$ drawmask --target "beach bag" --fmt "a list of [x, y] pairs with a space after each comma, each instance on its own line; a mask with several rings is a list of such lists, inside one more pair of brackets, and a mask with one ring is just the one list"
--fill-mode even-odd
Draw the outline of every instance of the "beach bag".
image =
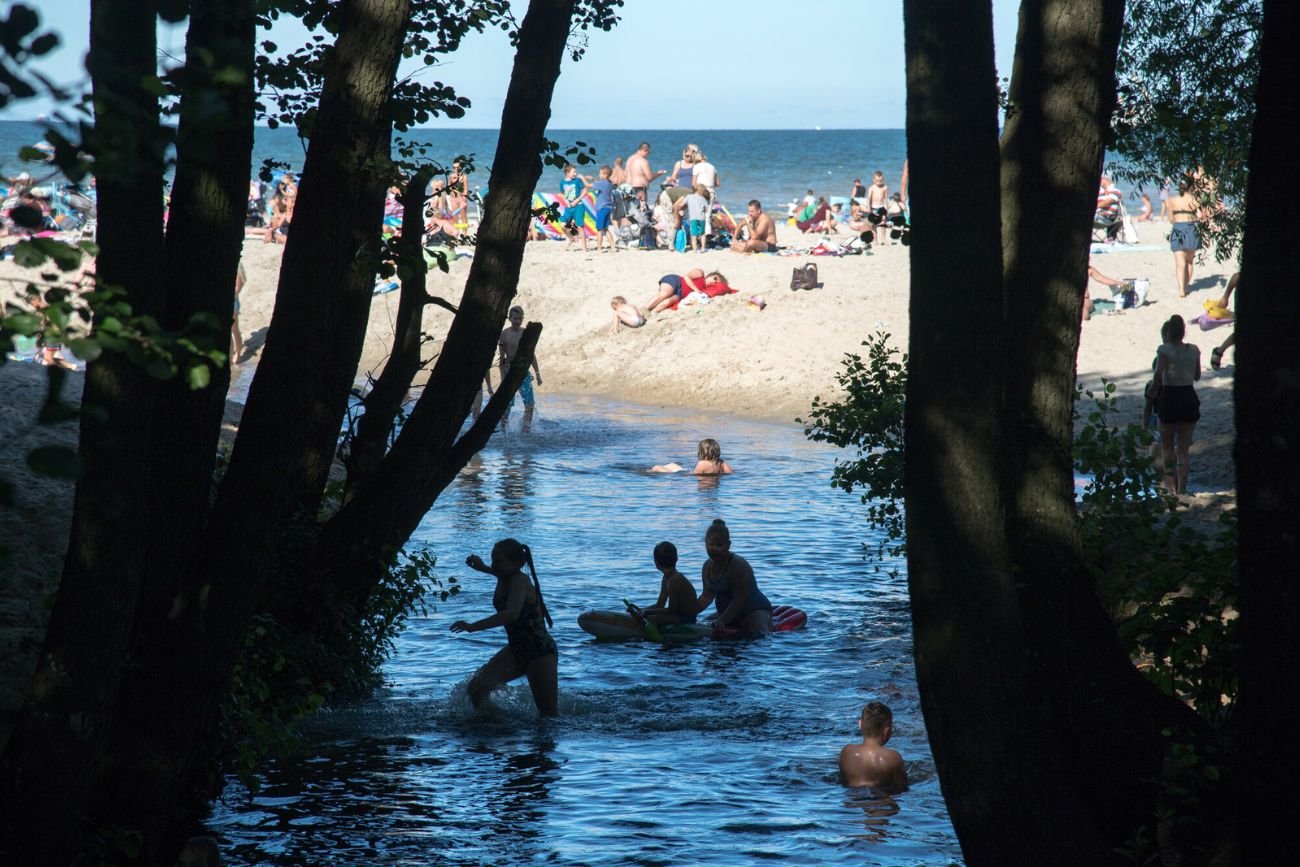
[[792, 291], [815, 289], [819, 284], [817, 267], [815, 263], [807, 263], [804, 265], [793, 269], [790, 287]]

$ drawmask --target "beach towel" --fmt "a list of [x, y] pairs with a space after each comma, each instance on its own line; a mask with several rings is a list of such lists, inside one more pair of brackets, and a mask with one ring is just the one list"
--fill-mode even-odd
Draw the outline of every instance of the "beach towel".
[[[563, 197], [558, 194], [544, 193], [532, 195], [532, 211], [553, 206], [556, 207], [554, 219], [549, 214], [533, 218], [533, 225], [536, 232], [541, 236], [549, 239], [558, 240], [566, 237], [561, 220], [565, 207]], [[588, 238], [593, 238], [597, 235], [595, 216], [594, 195], [588, 191], [579, 200], [583, 218], [580, 228]]]
[[1203, 313], [1193, 318], [1190, 321], [1198, 324], [1202, 331], [1208, 331], [1226, 325], [1236, 324], [1234, 319], [1221, 319], [1215, 318], [1206, 313]]

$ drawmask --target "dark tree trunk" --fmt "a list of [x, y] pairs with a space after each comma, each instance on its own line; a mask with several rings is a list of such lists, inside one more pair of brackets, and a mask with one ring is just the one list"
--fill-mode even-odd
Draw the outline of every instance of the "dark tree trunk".
[[[146, 442], [154, 416], [155, 381], [122, 354], [108, 352], [89, 366], [83, 398], [83, 421], [80, 446], [84, 475], [77, 487], [69, 549], [46, 640], [32, 686], [0, 767], [0, 849], [13, 864], [67, 864], [85, 831], [80, 811], [97, 759], [108, 738], [147, 557], [147, 537], [138, 510], [149, 488]], [[98, 167], [99, 255], [97, 270], [101, 283], [122, 287], [135, 312], [158, 315], [161, 311], [163, 141], [157, 99], [140, 85], [155, 73], [155, 4], [138, 0], [96, 0], [92, 3], [89, 67], [98, 124], [92, 139]]]
[[[1128, 660], [1086, 573], [1078, 536], [1072, 458], [1075, 368], [1091, 226], [1106, 137], [1115, 100], [1115, 68], [1123, 10], [1123, 0], [1025, 0], [1022, 8], [1002, 151], [1002, 227], [1007, 329], [1002, 463], [1007, 501], [1007, 535], [1016, 569], [1026, 635], [1035, 652], [1036, 673], [1075, 782], [1110, 847], [1119, 848], [1141, 824], [1153, 825], [1154, 789], [1166, 740], [1159, 731], [1180, 719], [1190, 723], [1195, 716], [1148, 684]], [[1104, 752], [1114, 773], [1095, 774], [1097, 750]]]
[[[487, 438], [514, 390], [503, 386], [465, 438], [456, 439], [495, 348], [501, 326], [517, 286], [530, 214], [531, 195], [541, 172], [539, 149], [550, 113], [550, 102], [569, 30], [574, 0], [533, 0], [521, 28], [519, 45], [504, 108], [490, 191], [464, 296], [427, 385], [392, 448], [367, 484], [328, 522], [316, 560], [335, 586], [352, 587], [358, 601], [369, 591], [385, 559], [406, 540], [439, 495]], [[532, 356], [521, 347], [516, 363], [526, 363]]]
[[907, 126], [912, 196], [916, 204], [911, 251], [912, 285], [905, 456], [908, 559], [918, 680], [926, 722], [946, 802], [969, 863], [1095, 865], [1113, 858], [1076, 790], [1040, 695], [1033, 648], [1026, 631], [1006, 513], [1016, 505], [1003, 498], [1001, 417], [1006, 367], [1026, 363], [1007, 351], [1008, 319], [987, 315], [988, 307], [1004, 308], [1003, 237], [998, 214], [950, 207], [952, 190], [961, 190], [964, 200], [991, 203], [1001, 201], [991, 9], [988, 4], [912, 0], [904, 6], [908, 78]]
[[435, 171], [431, 165], [416, 172], [403, 193], [403, 220], [401, 236], [398, 240], [398, 274], [400, 281], [400, 296], [395, 322], [393, 347], [383, 370], [363, 400], [364, 413], [358, 421], [347, 462], [347, 497], [371, 474], [384, 455], [399, 412], [421, 365], [422, 314], [429, 299], [426, 287], [427, 268], [423, 250], [425, 191]]
[[1300, 275], [1295, 248], [1295, 191], [1300, 188], [1300, 165], [1296, 161], [1294, 137], [1300, 126], [1300, 7], [1285, 0], [1265, 0], [1256, 118], [1251, 149], [1239, 312], [1235, 392], [1239, 502], [1239, 576], [1243, 652], [1239, 709], [1242, 739], [1239, 810], [1244, 864], [1283, 864], [1295, 859], [1294, 812], [1285, 793], [1294, 782], [1294, 769], [1300, 761], [1295, 725], [1300, 716], [1300, 590], [1296, 578], [1300, 555]]
[[141, 651], [127, 684], [137, 703], [115, 728], [115, 741], [105, 763], [114, 771], [93, 810], [98, 816], [126, 815], [144, 835], [145, 860], [160, 860], [175, 851], [178, 813], [194, 795], [194, 781], [209, 755], [202, 746], [210, 740], [233, 666], [271, 568], [282, 565], [279, 549], [293, 527], [310, 523], [320, 499], [361, 348], [377, 260], [378, 231], [389, 174], [390, 124], [387, 107], [408, 17], [407, 0], [347, 0], [340, 11], [340, 36], [329, 55], [324, 88], [283, 263], [275, 313], [232, 456], [206, 531], [196, 542], [166, 621]]

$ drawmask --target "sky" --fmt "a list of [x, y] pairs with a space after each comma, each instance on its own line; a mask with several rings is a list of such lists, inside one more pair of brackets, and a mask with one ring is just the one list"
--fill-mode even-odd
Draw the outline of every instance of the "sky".
[[[902, 10], [904, 0], [626, 0], [619, 24], [611, 32], [590, 31], [586, 55], [577, 63], [566, 57], [552, 104], [551, 129], [895, 129], [904, 127], [905, 93]], [[473, 103], [466, 117], [457, 121], [439, 119], [429, 126], [497, 127], [514, 56], [504, 32], [494, 31], [467, 37], [460, 51], [419, 75], [449, 84]], [[60, 34], [64, 43], [38, 67], [58, 83], [85, 85], [84, 58], [88, 43], [89, 0], [25, 0], [38, 9], [47, 28]], [[998, 75], [1009, 76], [1015, 35], [1017, 0], [993, 0]], [[32, 119], [53, 109], [48, 102], [33, 100], [0, 110], [4, 119]], [[159, 27], [160, 51], [175, 56], [183, 55], [184, 27]], [[297, 26], [276, 29], [269, 38], [285, 46], [305, 33]], [[527, 4], [514, 2], [520, 18]]]

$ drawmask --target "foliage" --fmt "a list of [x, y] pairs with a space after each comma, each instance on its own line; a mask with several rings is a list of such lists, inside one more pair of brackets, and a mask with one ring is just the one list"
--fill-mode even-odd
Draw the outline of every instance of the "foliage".
[[837, 461], [832, 472], [831, 485], [847, 492], [862, 488], [869, 527], [885, 532], [885, 541], [878, 546], [877, 556], [881, 555], [888, 543], [890, 556], [898, 556], [904, 551], [903, 478], [903, 409], [906, 390], [907, 356], [888, 344], [890, 334], [878, 332], [861, 344], [867, 348], [867, 360], [856, 354], [846, 354], [843, 370], [835, 378], [845, 394], [844, 400], [832, 402], [814, 398], [808, 419], [795, 419], [805, 426], [805, 435], [811, 440], [830, 443], [842, 448], [855, 447], [857, 456], [854, 460]]
[[[38, 96], [41, 87], [57, 100], [66, 96], [58, 87], [39, 73], [24, 69], [30, 60], [47, 54], [59, 45], [59, 37], [51, 32], [39, 32], [40, 20], [36, 12], [26, 4], [16, 3], [9, 8], [7, 17], [0, 19], [0, 109], [13, 102]], [[24, 75], [30, 75], [32, 80], [28, 80]]]
[[1259, 68], [1259, 36], [1262, 26], [1262, 0], [1128, 0], [1125, 11], [1125, 25], [1118, 62], [1118, 107], [1113, 120], [1113, 148], [1122, 159], [1112, 170], [1118, 179], [1159, 188], [1200, 166], [1205, 171], [1194, 192], [1215, 214], [1199, 226], [1203, 236], [1213, 238], [1219, 261], [1233, 256], [1241, 241], [1245, 203], [1248, 157], [1255, 112], [1254, 96]]
[[436, 558], [427, 551], [402, 551], [390, 562], [384, 576], [360, 612], [351, 612], [351, 606], [337, 598], [324, 607], [334, 620], [331, 630], [304, 630], [290, 620], [296, 603], [293, 594], [301, 590], [282, 589], [278, 598], [270, 599], [245, 637], [242, 655], [233, 672], [231, 689], [222, 710], [222, 749], [227, 769], [252, 791], [257, 789], [256, 771], [263, 756], [291, 754], [299, 743], [293, 722], [332, 701], [361, 698], [380, 683], [382, 663], [393, 653], [395, 641], [410, 616], [428, 614], [427, 598], [434, 595], [443, 602], [461, 590], [454, 577], [447, 578], [445, 586], [435, 575]]
[[[1085, 560], [1097, 589], [1114, 618], [1127, 653], [1159, 688], [1189, 704], [1212, 724], [1223, 724], [1237, 693], [1236, 513], [1224, 512], [1219, 530], [1211, 536], [1187, 526], [1175, 501], [1161, 492], [1152, 433], [1138, 424], [1118, 425], [1115, 384], [1104, 382], [1101, 392], [1080, 390], [1076, 396], [1095, 402], [1076, 431], [1074, 469], [1089, 480], [1081, 495], [1079, 532]], [[846, 395], [840, 402], [814, 400], [805, 432], [810, 439], [857, 450], [856, 459], [835, 462], [831, 484], [848, 492], [861, 489], [870, 528], [885, 531], [893, 555], [904, 547], [903, 482], [903, 412], [908, 358], [887, 345], [889, 335], [880, 333], [866, 341], [867, 359], [849, 354], [837, 378]]]

